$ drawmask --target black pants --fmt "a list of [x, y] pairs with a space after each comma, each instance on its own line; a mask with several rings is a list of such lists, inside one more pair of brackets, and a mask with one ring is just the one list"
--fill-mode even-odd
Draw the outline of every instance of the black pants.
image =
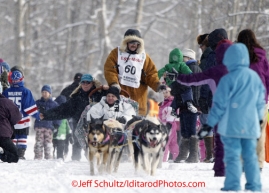
[[76, 120], [75, 122], [74, 120], [71, 125], [73, 138], [74, 138], [74, 144], [72, 146], [72, 154], [71, 159], [73, 160], [80, 161], [81, 158], [81, 154], [82, 148], [79, 143], [77, 137], [75, 135], [75, 131], [77, 124]]
[[9, 163], [13, 162], [17, 163], [19, 158], [17, 151], [17, 149], [16, 147], [10, 138], [6, 137], [0, 137], [0, 147], [2, 147], [4, 151], [4, 154], [0, 154], [0, 158], [3, 162], [7, 162]]
[[64, 159], [64, 154], [65, 144], [65, 140], [57, 140], [57, 147], [56, 145], [57, 151], [57, 159], [61, 158]]
[[74, 136], [74, 144], [72, 146], [72, 154], [71, 159], [73, 160], [80, 161], [81, 157], [81, 153], [82, 149], [76, 137], [77, 136], [72, 135]]

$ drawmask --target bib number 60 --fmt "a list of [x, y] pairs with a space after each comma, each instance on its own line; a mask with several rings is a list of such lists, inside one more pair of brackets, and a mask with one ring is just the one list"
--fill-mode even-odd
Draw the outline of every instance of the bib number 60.
[[127, 65], [125, 68], [125, 73], [129, 73], [133, 75], [136, 73], [136, 69], [135, 66], [133, 66]]

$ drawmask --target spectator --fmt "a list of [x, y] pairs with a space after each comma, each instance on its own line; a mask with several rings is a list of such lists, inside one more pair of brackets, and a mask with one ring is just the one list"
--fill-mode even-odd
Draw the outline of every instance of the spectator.
[[65, 88], [61, 91], [60, 95], [62, 95], [66, 97], [66, 100], [69, 100], [70, 98], [71, 93], [78, 87], [81, 80], [82, 74], [83, 73], [76, 73], [73, 79], [73, 83]]
[[[50, 109], [42, 113], [40, 113], [40, 118], [46, 120], [59, 120], [72, 118], [73, 120], [73, 125], [72, 129], [74, 129], [72, 132], [74, 135], [76, 126], [85, 107], [91, 103], [89, 102], [99, 102], [104, 94], [104, 91], [100, 92], [95, 92], [89, 99], [89, 93], [99, 86], [101, 86], [99, 81], [95, 80], [94, 79], [90, 74], [84, 74], [81, 79], [79, 86], [75, 89], [71, 95], [71, 99], [66, 102], [55, 108], [51, 109]], [[72, 146], [72, 160], [77, 160], [78, 162], [81, 158], [81, 151], [82, 149], [79, 143], [77, 138], [74, 136], [74, 143]], [[104, 86], [104, 89], [107, 89], [107, 86]]]
[[19, 158], [16, 147], [13, 143], [11, 139], [11, 138], [14, 134], [14, 131], [13, 126], [16, 124], [21, 120], [22, 116], [17, 106], [10, 100], [6, 98], [2, 95], [2, 86], [0, 83], [0, 159], [1, 161], [10, 163], [13, 162], [18, 162]]
[[[43, 148], [44, 150], [44, 158], [47, 159], [52, 159], [51, 153], [52, 141], [53, 132], [57, 132], [58, 129], [62, 121], [54, 120], [55, 121], [36, 120], [34, 126], [34, 128], [36, 132], [35, 140], [36, 140], [34, 147], [34, 155], [35, 153], [34, 159], [39, 159], [40, 161], [43, 157]], [[59, 105], [54, 101], [53, 101], [51, 97], [52, 91], [51, 87], [48, 85], [44, 85], [41, 90], [41, 95], [42, 95], [41, 99], [37, 100], [36, 103], [39, 110], [41, 112], [57, 107]]]
[[[254, 33], [251, 29], [245, 29], [240, 32], [238, 36], [237, 41], [246, 45], [250, 58], [250, 68], [256, 72], [258, 72], [257, 73], [261, 79], [265, 87], [265, 99], [266, 103], [268, 103], [269, 86], [269, 67], [268, 60], [266, 56], [266, 52], [264, 48], [259, 44]], [[265, 158], [265, 143], [266, 133], [267, 115], [268, 113], [267, 108], [267, 104], [266, 104], [264, 108], [265, 108], [264, 112], [263, 123], [261, 126], [262, 128], [261, 132], [261, 136], [258, 141], [257, 150], [257, 151], [259, 162], [260, 169], [262, 170], [264, 164]]]
[[265, 102], [264, 98], [265, 94], [265, 89], [262, 82], [257, 73], [249, 69], [250, 61], [247, 47], [243, 43], [238, 43], [230, 46], [226, 51], [223, 59], [223, 63], [227, 68], [228, 72], [229, 73], [222, 77], [219, 83], [213, 99], [213, 104], [208, 117], [208, 124], [203, 126], [203, 128], [199, 131], [198, 136], [203, 137], [218, 123], [218, 132], [224, 145], [224, 160], [226, 173], [225, 176], [224, 187], [220, 189], [223, 191], [240, 191], [241, 189], [240, 183], [243, 167], [246, 178], [245, 191], [261, 192], [261, 184], [260, 173], [256, 151], [257, 140], [260, 136], [260, 124], [263, 118]]
[[[63, 119], [57, 131], [58, 132], [54, 132], [53, 137], [53, 146], [54, 150], [53, 151], [53, 156], [56, 149], [57, 155], [57, 159], [61, 158], [62, 159], [64, 160], [66, 157], [68, 153], [69, 149], [68, 147], [70, 141], [70, 144], [73, 144], [72, 130], [71, 129], [67, 120], [68, 119]], [[56, 102], [60, 105], [66, 102], [66, 97], [62, 95], [60, 95], [55, 99], [55, 103]]]
[[14, 66], [16, 67], [11, 68], [10, 79], [11, 87], [7, 89], [3, 92], [3, 95], [7, 98], [13, 101], [19, 109], [22, 114], [22, 119], [13, 127], [15, 127], [14, 134], [15, 132], [15, 137], [13, 141], [16, 146], [18, 150], [18, 154], [20, 159], [25, 159], [24, 155], [27, 148], [27, 137], [29, 134], [29, 128], [31, 124], [30, 120], [30, 116], [32, 116], [38, 120], [39, 120], [39, 115], [35, 101], [31, 91], [24, 86], [24, 80], [23, 71], [21, 67], [20, 67]]

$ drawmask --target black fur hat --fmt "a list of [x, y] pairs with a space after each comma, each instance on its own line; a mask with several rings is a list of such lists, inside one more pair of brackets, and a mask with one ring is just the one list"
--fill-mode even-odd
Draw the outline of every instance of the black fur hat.
[[129, 29], [125, 32], [124, 37], [129, 36], [136, 36], [140, 38], [142, 38], [141, 34], [138, 30], [134, 29]]

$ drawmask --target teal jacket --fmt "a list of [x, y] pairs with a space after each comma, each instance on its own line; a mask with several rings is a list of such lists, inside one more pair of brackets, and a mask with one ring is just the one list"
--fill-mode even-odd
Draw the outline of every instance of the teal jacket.
[[[187, 66], [183, 60], [183, 55], [181, 51], [177, 48], [176, 48], [172, 50], [169, 55], [169, 64], [167, 64], [162, 68], [158, 71], [158, 75], [159, 79], [162, 77], [165, 72], [173, 73], [173, 67], [178, 73], [179, 74], [188, 74], [192, 73], [191, 69]], [[166, 79], [166, 84], [169, 86], [173, 81]]]
[[265, 88], [258, 74], [249, 68], [250, 63], [248, 51], [245, 45], [241, 43], [236, 43], [229, 47], [224, 54], [223, 64], [227, 67], [228, 72], [229, 73], [222, 77], [217, 87], [217, 89], [213, 97], [213, 104], [208, 117], [208, 125], [212, 126], [212, 127], [218, 124], [218, 133], [226, 137], [257, 139], [260, 135], [260, 126], [259, 121], [263, 119], [265, 102], [264, 96], [265, 94]]

